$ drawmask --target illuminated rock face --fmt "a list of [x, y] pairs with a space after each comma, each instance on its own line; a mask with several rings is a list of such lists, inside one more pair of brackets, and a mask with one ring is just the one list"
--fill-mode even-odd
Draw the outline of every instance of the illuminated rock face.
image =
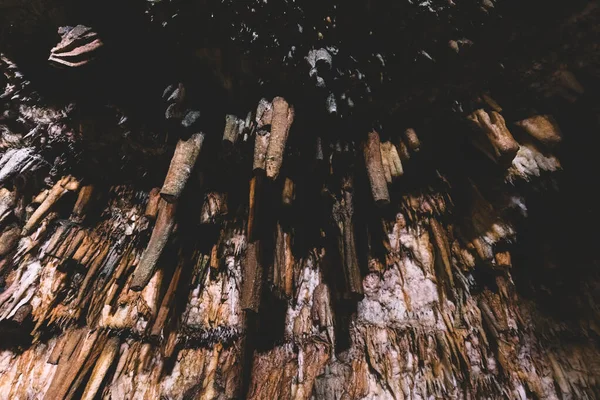
[[[597, 229], [599, 221], [593, 177], [600, 124], [596, 42], [600, 6], [542, 5], [549, 17], [539, 18], [539, 8], [496, 1], [323, 4], [307, 0], [294, 2], [204, 3], [152, 2], [138, 6], [107, 2], [85, 11], [51, 2], [10, 6], [0, 21], [23, 22], [0, 34], [0, 111], [0, 378], [0, 398], [21, 399], [353, 399], [596, 398], [600, 392]], [[61, 30], [52, 41], [45, 34], [69, 23], [85, 23]]]
[[52, 48], [48, 60], [57, 64], [69, 67], [77, 67], [85, 65], [95, 58], [96, 52], [101, 48], [103, 44], [97, 33], [92, 30], [92, 28], [81, 25], [73, 27], [63, 27], [59, 28], [59, 33], [62, 37], [60, 42], [56, 46]]

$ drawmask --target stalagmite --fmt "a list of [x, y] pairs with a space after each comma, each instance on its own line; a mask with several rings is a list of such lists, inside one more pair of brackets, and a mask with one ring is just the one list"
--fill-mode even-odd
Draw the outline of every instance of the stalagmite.
[[182, 139], [178, 142], [170, 164], [169, 169], [160, 193], [162, 198], [170, 203], [174, 203], [180, 196], [194, 167], [202, 146], [204, 139], [204, 133], [194, 133], [186, 140]]
[[158, 216], [150, 239], [133, 274], [133, 278], [129, 287], [135, 291], [140, 291], [146, 286], [153, 274], [157, 266], [157, 263], [166, 245], [175, 224], [175, 218], [176, 204], [163, 201], [159, 207]]
[[364, 147], [364, 156], [373, 197], [378, 206], [383, 206], [389, 204], [390, 200], [381, 154], [379, 135], [376, 131], [369, 132], [367, 141]]
[[279, 171], [283, 162], [283, 158], [286, 146], [290, 128], [294, 119], [294, 110], [283, 97], [277, 97], [273, 99], [273, 115], [271, 125], [271, 133], [266, 155], [266, 174], [271, 179], [276, 179], [279, 175]]

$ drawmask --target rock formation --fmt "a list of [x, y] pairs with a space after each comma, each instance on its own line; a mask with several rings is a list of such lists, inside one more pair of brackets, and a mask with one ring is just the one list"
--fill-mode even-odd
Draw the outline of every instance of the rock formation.
[[598, 52], [599, 2], [560, 4], [510, 2], [501, 0], [344, 2], [116, 1], [86, 4], [41, 0], [0, 6], [0, 399], [447, 399], [600, 399], [599, 257], [595, 250], [600, 213], [594, 199], [600, 117]]

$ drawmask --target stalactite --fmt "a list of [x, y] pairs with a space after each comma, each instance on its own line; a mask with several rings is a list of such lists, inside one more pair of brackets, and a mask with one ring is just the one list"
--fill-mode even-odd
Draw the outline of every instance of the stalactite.
[[138, 291], [143, 289], [150, 279], [155, 270], [158, 261], [166, 245], [174, 225], [174, 220], [176, 207], [173, 203], [163, 202], [162, 206], [159, 206], [158, 217], [149, 242], [134, 272], [134, 277], [131, 283], [132, 290]]
[[44, 200], [31, 216], [23, 228], [22, 235], [28, 235], [37, 225], [63, 195], [69, 191], [76, 191], [79, 187], [79, 183], [73, 176], [68, 176], [61, 179], [52, 189]]
[[266, 170], [267, 176], [271, 179], [276, 179], [279, 175], [279, 171], [283, 162], [283, 158], [290, 129], [294, 119], [294, 110], [283, 97], [275, 97], [272, 103], [272, 110], [271, 132], [265, 158]]
[[497, 111], [492, 111], [489, 113], [482, 109], [478, 109], [468, 117], [469, 121], [481, 131], [477, 135], [486, 134], [487, 142], [483, 141], [481, 136], [475, 136], [474, 141], [475, 145], [491, 159], [496, 162], [502, 165], [509, 165], [515, 157], [519, 148], [518, 142], [516, 142], [506, 126], [504, 118]]
[[387, 205], [390, 201], [381, 154], [379, 134], [372, 130], [368, 135], [368, 139], [365, 145], [364, 150], [365, 163], [367, 167], [368, 174], [371, 187], [371, 191], [376, 204], [381, 205]]
[[538, 115], [516, 122], [515, 124], [523, 129], [523, 130], [546, 146], [554, 146], [560, 143], [562, 139], [562, 134], [556, 123], [552, 117], [547, 115]]
[[204, 133], [196, 133], [186, 140], [181, 139], [177, 144], [169, 169], [161, 190], [161, 197], [170, 203], [174, 203], [179, 197], [184, 188], [196, 162], [204, 140]]
[[241, 295], [241, 305], [242, 309], [258, 312], [259, 310], [263, 281], [263, 267], [261, 261], [260, 244], [257, 240], [256, 242], [249, 243], [246, 250], [243, 266], [243, 273]]
[[[593, 3], [524, 6], [477, 0], [469, 4], [381, 4], [311, 7], [304, 2], [243, 7], [178, 2], [126, 5], [99, 3], [89, 12], [52, 1], [18, 3], [2, 9], [0, 41], [8, 53], [0, 55], [0, 342], [0, 396], [13, 399], [351, 399], [476, 398], [597, 398], [600, 388], [596, 263], [592, 232], [598, 217], [588, 176], [593, 167], [598, 115], [595, 31], [600, 9]], [[91, 25], [60, 28], [56, 39], [47, 37], [65, 17]], [[495, 163], [490, 163], [473, 151], [472, 144]], [[538, 12], [550, 8], [552, 19]]]

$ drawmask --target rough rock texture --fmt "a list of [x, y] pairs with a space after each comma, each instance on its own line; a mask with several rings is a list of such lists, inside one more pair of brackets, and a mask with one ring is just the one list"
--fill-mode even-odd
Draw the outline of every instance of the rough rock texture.
[[[597, 227], [600, 222], [594, 183], [600, 123], [598, 36], [599, 2], [543, 5], [550, 16], [538, 18], [540, 3], [513, 5], [503, 1], [359, 3], [353, 5], [316, 2], [162, 2], [102, 3], [85, 12], [72, 2], [42, 1], [0, 5], [0, 299], [0, 399], [414, 399], [600, 399], [600, 331]], [[62, 62], [63, 70], [46, 62], [60, 41], [62, 52], [76, 47], [85, 62]], [[66, 41], [76, 25], [86, 27], [87, 41]], [[176, 188], [166, 200], [160, 195], [166, 178]], [[100, 41], [89, 58], [87, 43]]]

